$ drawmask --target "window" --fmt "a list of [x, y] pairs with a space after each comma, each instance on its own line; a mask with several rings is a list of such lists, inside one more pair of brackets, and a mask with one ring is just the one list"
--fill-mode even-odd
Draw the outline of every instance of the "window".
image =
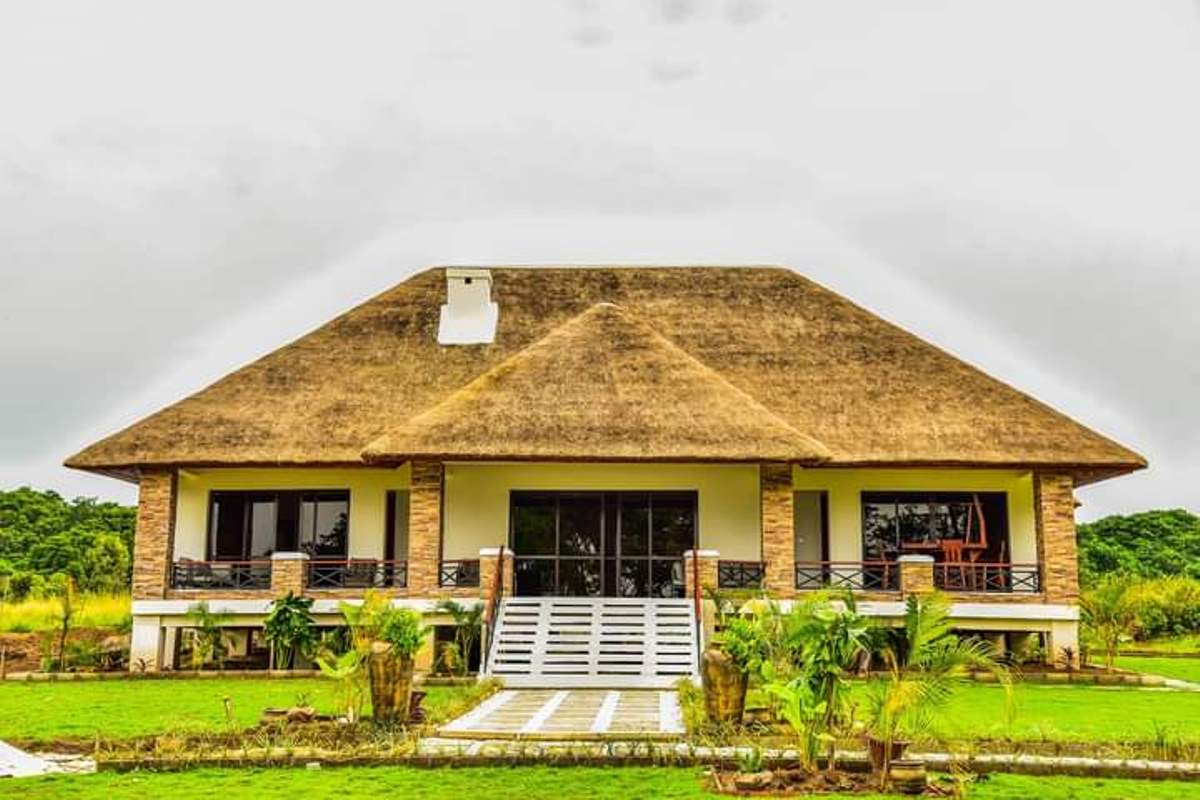
[[947, 553], [958, 553], [956, 558], [982, 562], [1004, 562], [1009, 556], [1006, 497], [1003, 492], [943, 492], [933, 493], [911, 492], [865, 492], [862, 496], [863, 560], [890, 560], [907, 553], [933, 555], [938, 561], [947, 560]]
[[216, 561], [268, 559], [276, 551], [304, 551], [315, 559], [345, 559], [348, 551], [349, 491], [213, 492], [211, 496], [209, 535], [209, 559]]
[[512, 492], [510, 541], [515, 554], [515, 589], [518, 596], [556, 595], [571, 596], [673, 597], [683, 596], [682, 554], [696, 545], [696, 492]]

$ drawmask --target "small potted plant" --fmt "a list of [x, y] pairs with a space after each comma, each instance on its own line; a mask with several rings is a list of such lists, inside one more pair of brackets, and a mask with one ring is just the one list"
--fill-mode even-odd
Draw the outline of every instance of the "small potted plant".
[[409, 609], [387, 608], [378, 613], [375, 626], [375, 637], [367, 663], [374, 718], [382, 722], [405, 722], [409, 719], [414, 667], [414, 656], [420, 649], [430, 629], [423, 625], [419, 614]]

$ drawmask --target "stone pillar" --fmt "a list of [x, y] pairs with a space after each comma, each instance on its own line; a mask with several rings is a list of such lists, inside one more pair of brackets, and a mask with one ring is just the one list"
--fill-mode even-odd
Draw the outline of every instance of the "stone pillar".
[[490, 604], [495, 586], [496, 572], [502, 556], [503, 562], [502, 590], [505, 597], [512, 596], [514, 589], [514, 552], [506, 547], [489, 547], [480, 549], [479, 553], [480, 569], [480, 581], [479, 592], [481, 600], [486, 604]]
[[719, 562], [719, 552], [715, 550], [689, 550], [684, 553], [685, 588], [687, 600], [694, 604], [697, 573], [698, 573], [701, 600], [700, 605], [701, 638], [700, 647], [705, 647], [707, 642], [712, 642], [716, 633], [716, 624], [718, 610], [714, 601], [704, 596], [707, 591], [719, 588], [718, 566]]
[[164, 641], [160, 616], [136, 615], [133, 617], [130, 641], [130, 656], [129, 663], [131, 672], [157, 672], [161, 670], [164, 660]]
[[1042, 589], [1048, 603], [1077, 604], [1079, 598], [1078, 565], [1073, 480], [1070, 475], [1038, 472], [1033, 477], [1038, 554], [1042, 580]]
[[433, 596], [439, 592], [439, 574], [441, 551], [444, 472], [442, 462], [414, 461], [411, 466], [409, 522], [408, 587], [411, 596]]
[[305, 552], [274, 552], [271, 557], [271, 592], [276, 597], [282, 596], [290, 592], [298, 596], [304, 593], [307, 568], [309, 557]]
[[687, 598], [695, 597], [695, 579], [698, 571], [701, 598], [705, 596], [706, 591], [718, 589], [718, 575], [719, 552], [715, 550], [689, 550], [684, 553], [684, 565], [686, 593]]
[[792, 467], [785, 463], [762, 463], [760, 469], [761, 526], [762, 531], [761, 556], [764, 563], [764, 588], [772, 597], [792, 597], [795, 593], [795, 562], [793, 490]]
[[139, 477], [139, 493], [133, 557], [132, 596], [134, 600], [162, 599], [168, 587], [171, 564], [173, 556], [177, 479], [175, 471], [166, 469], [147, 469], [141, 471]]
[[903, 595], [929, 593], [935, 588], [934, 579], [934, 560], [933, 556], [912, 554], [900, 556], [898, 562], [900, 573], [900, 588]]

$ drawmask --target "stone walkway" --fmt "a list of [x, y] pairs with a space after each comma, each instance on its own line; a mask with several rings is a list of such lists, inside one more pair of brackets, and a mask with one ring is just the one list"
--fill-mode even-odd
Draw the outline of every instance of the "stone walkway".
[[633, 737], [676, 738], [685, 732], [676, 692], [648, 690], [550, 690], [517, 689], [500, 691], [464, 715], [443, 726], [439, 731], [440, 737], [480, 739], [486, 738], [571, 739]]
[[52, 770], [51, 765], [45, 760], [24, 752], [3, 742], [0, 742], [0, 778], [7, 777], [24, 777], [40, 775]]

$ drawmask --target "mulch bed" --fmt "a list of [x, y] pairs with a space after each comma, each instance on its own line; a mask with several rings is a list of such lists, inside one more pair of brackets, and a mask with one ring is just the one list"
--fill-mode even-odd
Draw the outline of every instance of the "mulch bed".
[[[714, 770], [710, 776], [711, 788], [721, 794], [751, 797], [776, 797], [782, 795], [879, 794], [879, 778], [874, 774], [837, 771], [831, 772], [823, 770], [815, 773], [796, 769], [781, 769], [756, 773], [724, 772]], [[924, 796], [949, 796], [953, 792], [930, 782], [925, 791]]]

